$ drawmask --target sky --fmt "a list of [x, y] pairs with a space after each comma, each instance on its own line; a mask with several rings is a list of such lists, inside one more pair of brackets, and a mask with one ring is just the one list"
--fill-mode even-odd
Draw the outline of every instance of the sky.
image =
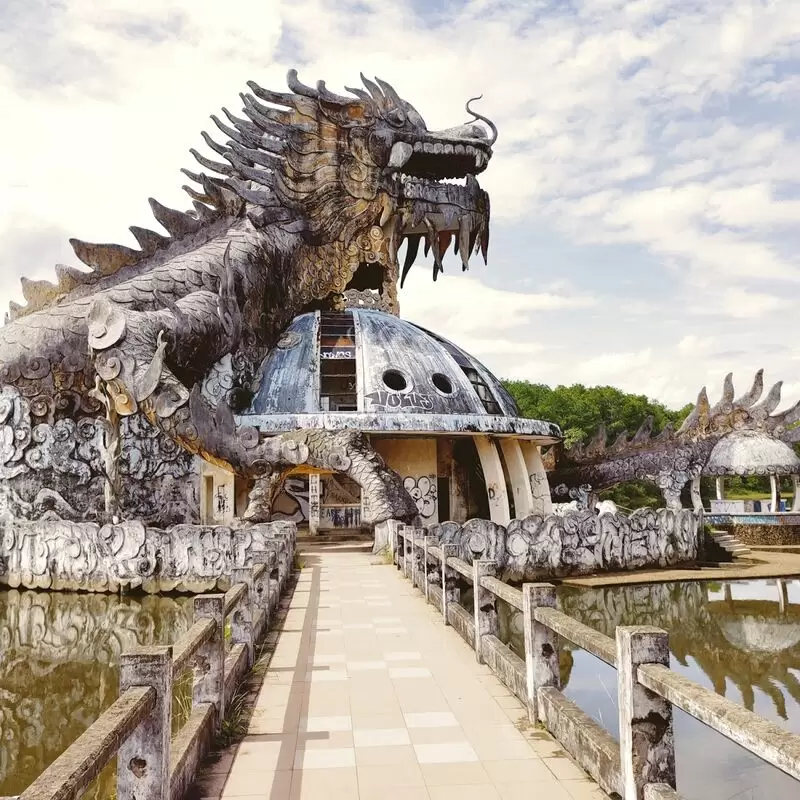
[[431, 130], [465, 122], [464, 101], [482, 92], [480, 110], [495, 120], [500, 133], [492, 161], [480, 181], [491, 194], [492, 222], [488, 267], [476, 258], [465, 275], [451, 255], [436, 285], [420, 259], [400, 293], [401, 315], [459, 343], [501, 377], [556, 384], [612, 385], [680, 407], [707, 385], [712, 403], [720, 396], [725, 373], [733, 372], [737, 393], [747, 390], [757, 368], [764, 366], [768, 383], [784, 380], [784, 407], [800, 398], [800, 338], [796, 327], [800, 282], [800, 7], [798, 0], [339, 0], [226, 0], [59, 0], [5, 0], [0, 12], [0, 304], [21, 300], [19, 276], [54, 279], [55, 263], [78, 264], [67, 238], [135, 245], [127, 226], [159, 227], [149, 214], [148, 196], [174, 207], [190, 208], [180, 167], [197, 168], [187, 149], [206, 151], [199, 132], [215, 130], [208, 117], [224, 106], [238, 114], [247, 79], [281, 91], [290, 66], [310, 85], [323, 78], [332, 91], [359, 84], [359, 72], [386, 79], [421, 112]]

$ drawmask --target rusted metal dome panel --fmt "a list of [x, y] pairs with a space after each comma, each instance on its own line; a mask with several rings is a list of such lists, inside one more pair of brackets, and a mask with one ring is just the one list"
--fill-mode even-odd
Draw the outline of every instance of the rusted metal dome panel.
[[262, 364], [259, 387], [251, 405], [252, 413], [271, 414], [291, 412], [306, 413], [320, 411], [319, 398], [318, 314], [308, 313], [295, 318]]
[[467, 376], [440, 342], [415, 325], [388, 314], [359, 310], [354, 313], [358, 321], [358, 343], [363, 365], [363, 379], [359, 389], [364, 411], [383, 413], [482, 414], [487, 413]]

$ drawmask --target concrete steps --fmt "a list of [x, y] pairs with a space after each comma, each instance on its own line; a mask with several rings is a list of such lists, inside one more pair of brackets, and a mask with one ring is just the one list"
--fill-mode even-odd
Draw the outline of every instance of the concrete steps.
[[734, 558], [747, 558], [751, 553], [751, 549], [740, 541], [728, 531], [712, 530], [711, 534], [716, 544], [728, 552]]

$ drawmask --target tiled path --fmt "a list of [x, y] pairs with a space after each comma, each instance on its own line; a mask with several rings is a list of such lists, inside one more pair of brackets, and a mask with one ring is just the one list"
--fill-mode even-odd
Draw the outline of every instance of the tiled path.
[[546, 733], [529, 728], [523, 707], [484, 666], [476, 664], [474, 654], [453, 629], [444, 627], [440, 616], [392, 566], [378, 565], [368, 554], [333, 551], [304, 555], [305, 565], [250, 723], [249, 732], [235, 754], [222, 759], [203, 783], [203, 796], [219, 798], [256, 797], [274, 800], [289, 798], [396, 800], [518, 800], [599, 800], [606, 797]]

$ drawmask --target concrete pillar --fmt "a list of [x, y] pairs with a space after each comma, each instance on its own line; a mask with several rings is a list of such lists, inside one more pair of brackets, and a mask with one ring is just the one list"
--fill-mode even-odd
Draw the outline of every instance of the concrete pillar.
[[506, 526], [510, 521], [510, 512], [509, 501], [502, 464], [495, 442], [489, 436], [476, 436], [474, 440], [486, 483], [491, 521]]
[[459, 603], [460, 599], [460, 589], [458, 585], [458, 574], [453, 570], [446, 566], [447, 559], [453, 557], [458, 557], [460, 549], [458, 545], [452, 544], [441, 544], [442, 556], [441, 570], [442, 590], [442, 610], [444, 625], [449, 625], [447, 608], [450, 603]]
[[411, 562], [410, 566], [411, 572], [411, 579], [412, 587], [417, 587], [418, 581], [418, 561], [417, 544], [416, 540], [419, 533], [419, 530], [415, 528], [409, 528], [409, 536], [410, 556]]
[[531, 513], [546, 515], [553, 512], [549, 483], [542, 459], [540, 446], [531, 440], [520, 440], [519, 444], [526, 464], [526, 468], [530, 485], [533, 505]]
[[253, 607], [254, 583], [252, 567], [233, 568], [231, 576], [231, 586], [243, 583], [246, 587], [246, 592], [231, 616], [231, 640], [233, 644], [243, 644], [247, 650], [248, 656], [247, 660], [248, 668], [253, 666], [254, 658]]
[[779, 613], [781, 616], [785, 616], [789, 603], [788, 590], [788, 586], [785, 580], [779, 578], [776, 582], [778, 590]]
[[321, 517], [321, 476], [317, 473], [313, 473], [309, 475], [309, 506], [308, 515], [309, 535], [313, 536], [319, 534], [319, 529]]
[[556, 608], [556, 588], [551, 584], [525, 584], [523, 586], [523, 603], [524, 637], [527, 691], [527, 698], [529, 721], [534, 724], [539, 721], [538, 706], [538, 688], [543, 687], [560, 687], [559, 642], [557, 634], [546, 626], [535, 620], [534, 613], [537, 607]]
[[800, 512], [800, 477], [799, 475], [792, 476], [793, 486], [793, 495], [792, 512]]
[[120, 695], [132, 687], [152, 687], [156, 693], [155, 707], [120, 747], [118, 752], [117, 793], [118, 800], [170, 800], [170, 753], [172, 710], [172, 647], [146, 647], [122, 654], [120, 662]]
[[201, 646], [192, 660], [193, 678], [192, 702], [194, 706], [201, 703], [211, 703], [215, 709], [215, 730], [219, 729], [225, 713], [224, 698], [224, 675], [225, 649], [224, 630], [225, 626], [224, 605], [224, 594], [195, 596], [193, 609], [195, 622], [207, 619], [213, 620], [215, 624], [214, 634]]
[[621, 800], [643, 800], [645, 784], [665, 784], [676, 788], [674, 739], [671, 703], [639, 684], [637, 674], [639, 666], [646, 664], [658, 664], [669, 666], [670, 656], [668, 635], [665, 631], [649, 626], [619, 626], [616, 631], [621, 773]]
[[265, 615], [261, 631], [254, 632], [254, 636], [259, 636], [268, 630], [270, 624], [271, 608], [270, 588], [272, 571], [277, 564], [277, 554], [268, 550], [252, 552], [253, 566], [264, 564], [265, 568], [259, 578], [254, 581], [254, 605], [263, 609]]
[[778, 481], [776, 475], [770, 475], [771, 507], [772, 514], [779, 512], [778, 503]]
[[421, 587], [424, 593], [426, 602], [429, 602], [429, 584], [428, 573], [429, 569], [428, 556], [428, 550], [430, 537], [428, 531], [424, 529], [423, 534], [423, 545], [422, 550], [423, 554], [422, 563], [423, 566], [422, 575], [423, 586]]
[[508, 472], [514, 499], [515, 515], [520, 519], [534, 513], [534, 500], [527, 465], [518, 439], [510, 438], [501, 438], [499, 442]]
[[483, 663], [483, 648], [482, 641], [484, 636], [489, 635], [498, 636], [499, 626], [495, 595], [480, 586], [480, 578], [484, 576], [494, 576], [497, 565], [495, 561], [478, 559], [473, 562], [473, 593], [475, 644], [475, 652], [477, 663]]
[[725, 495], [724, 484], [724, 477], [720, 476], [715, 479], [716, 500], [724, 500]]

